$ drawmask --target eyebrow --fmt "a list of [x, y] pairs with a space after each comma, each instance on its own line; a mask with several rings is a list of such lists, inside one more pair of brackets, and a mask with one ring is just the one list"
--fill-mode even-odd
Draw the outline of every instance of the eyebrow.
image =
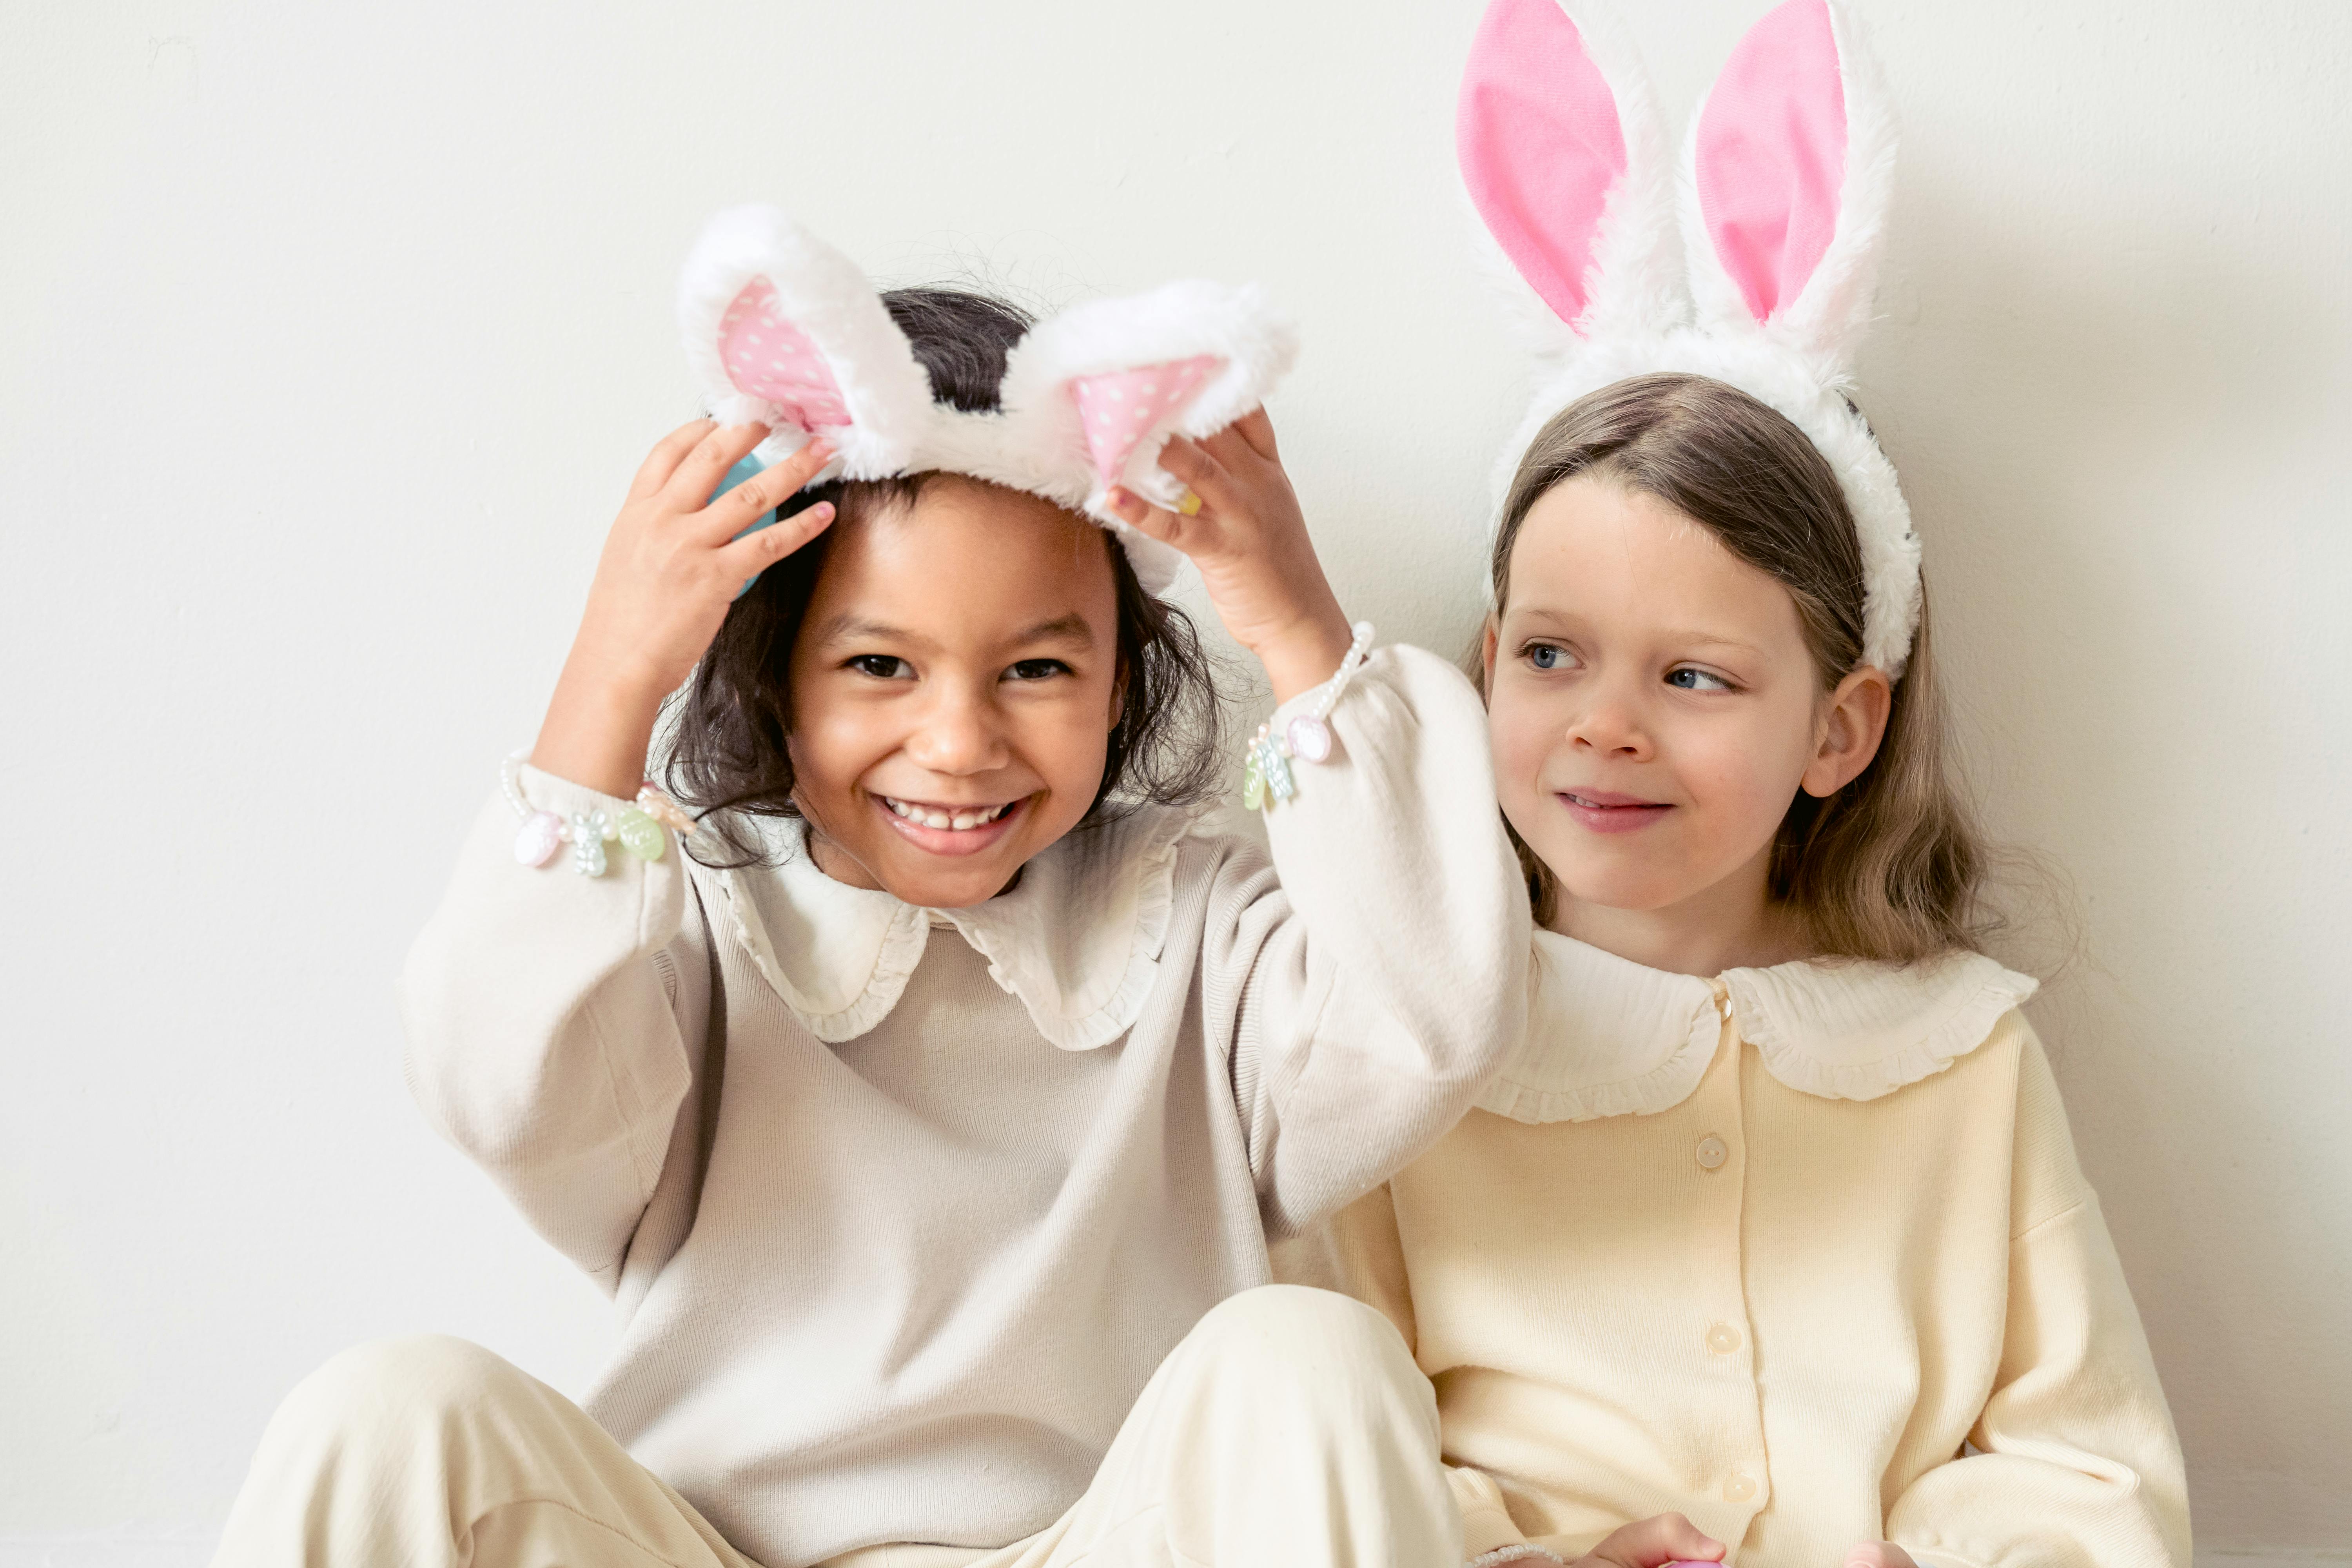
[[[1730, 648], [1762, 657], [1764, 650], [1753, 644], [1736, 638], [1695, 629], [1672, 629], [1662, 634], [1662, 640], [1681, 645]], [[1549, 627], [1566, 631], [1576, 624], [1578, 617], [1568, 613], [1537, 605], [1528, 605], [1518, 611], [1528, 619], [1544, 623]]]
[[[933, 646], [936, 640], [895, 626], [845, 612], [834, 617], [820, 627], [815, 639], [820, 646], [830, 646], [838, 642], [868, 640], [889, 641]], [[1096, 644], [1092, 627], [1083, 616], [1075, 613], [1035, 623], [1016, 634], [1010, 641], [1016, 646], [1045, 641], [1060, 641], [1090, 650]]]

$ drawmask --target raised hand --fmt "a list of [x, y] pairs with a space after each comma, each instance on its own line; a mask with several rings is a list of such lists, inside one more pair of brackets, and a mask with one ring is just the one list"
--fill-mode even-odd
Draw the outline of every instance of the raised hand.
[[1189, 487], [1200, 504], [1187, 514], [1156, 507], [1121, 488], [1111, 490], [1108, 505], [1122, 521], [1192, 558], [1228, 632], [1264, 663], [1277, 702], [1320, 684], [1335, 672], [1350, 642], [1350, 630], [1315, 553], [1297, 500], [1281, 464], [1270, 420], [1262, 407], [1205, 440], [1172, 439], [1161, 453], [1159, 466]]
[[643, 775], [647, 748], [662, 699], [682, 683], [709, 646], [742, 584], [821, 532], [834, 519], [833, 506], [823, 502], [741, 538], [742, 531], [803, 488], [830, 459], [830, 447], [816, 442], [713, 500], [711, 491], [769, 433], [761, 425], [720, 427], [702, 419], [675, 430], [655, 447], [639, 470], [603, 549], [581, 624], [532, 752], [534, 765], [581, 784], [625, 797], [634, 795]]

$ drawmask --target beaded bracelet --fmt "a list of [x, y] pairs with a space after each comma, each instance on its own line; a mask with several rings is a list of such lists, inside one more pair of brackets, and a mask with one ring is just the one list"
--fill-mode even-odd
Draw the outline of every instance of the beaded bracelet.
[[1288, 720], [1280, 737], [1273, 736], [1270, 724], [1262, 724], [1250, 742], [1244, 757], [1244, 809], [1255, 810], [1293, 798], [1297, 789], [1289, 763], [1292, 759], [1318, 763], [1329, 758], [1334, 741], [1327, 719], [1350, 679], [1366, 660], [1374, 636], [1371, 624], [1366, 621], [1354, 624], [1352, 640], [1336, 673], [1321, 687], [1310, 710]]
[[635, 858], [658, 861], [666, 850], [666, 829], [690, 837], [698, 824], [649, 781], [643, 782], [634, 806], [625, 806], [614, 816], [599, 809], [573, 813], [569, 822], [555, 812], [532, 809], [520, 793], [519, 769], [526, 752], [517, 752], [501, 763], [499, 777], [502, 795], [521, 821], [512, 847], [516, 861], [534, 868], [550, 864], [564, 843], [572, 843], [573, 868], [583, 876], [599, 877], [608, 868], [606, 843], [616, 841]]

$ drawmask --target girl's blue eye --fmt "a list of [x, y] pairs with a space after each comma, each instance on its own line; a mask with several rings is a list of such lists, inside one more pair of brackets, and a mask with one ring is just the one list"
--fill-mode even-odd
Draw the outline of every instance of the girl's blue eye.
[[1696, 691], [1728, 691], [1735, 689], [1729, 681], [1721, 677], [1704, 670], [1685, 667], [1670, 671], [1666, 678], [1667, 683], [1682, 689]]
[[1540, 670], [1552, 670], [1561, 668], [1566, 662], [1566, 650], [1553, 645], [1538, 644], [1528, 649], [1526, 657], [1532, 667]]
[[902, 679], [913, 673], [907, 660], [894, 656], [865, 655], [855, 657], [846, 661], [846, 668], [876, 679]]
[[1007, 674], [1013, 679], [1025, 681], [1048, 679], [1057, 675], [1069, 673], [1069, 667], [1061, 660], [1049, 658], [1036, 658], [1018, 661], [1009, 668]]

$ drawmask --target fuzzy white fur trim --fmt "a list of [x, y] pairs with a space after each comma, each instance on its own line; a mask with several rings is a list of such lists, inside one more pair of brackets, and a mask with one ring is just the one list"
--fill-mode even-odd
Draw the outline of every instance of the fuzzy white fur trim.
[[1533, 403], [1494, 471], [1498, 504], [1535, 434], [1570, 402], [1623, 379], [1666, 371], [1710, 376], [1757, 397], [1797, 424], [1834, 468], [1856, 525], [1865, 579], [1864, 660], [1899, 679], [1916, 629], [1920, 600], [1920, 545], [1893, 466], [1849, 398], [1852, 354], [1867, 321], [1892, 186], [1897, 130], [1883, 79], [1852, 18], [1836, 0], [1828, 3], [1847, 118], [1847, 161], [1833, 238], [1804, 288], [1769, 323], [1759, 326], [1707, 237], [1696, 190], [1696, 117], [1676, 159], [1670, 159], [1647, 83], [1612, 15], [1590, 0], [1562, 1], [1617, 101], [1628, 171], [1610, 197], [1587, 279], [1588, 311], [1572, 331], [1552, 315], [1487, 237], [1480, 250], [1490, 272], [1498, 265], [1515, 280], [1509, 297], [1540, 374]]
[[781, 424], [774, 404], [738, 390], [727, 374], [719, 346], [720, 324], [728, 306], [752, 279], [763, 277], [774, 287], [782, 313], [812, 341], [838, 385], [854, 423], [835, 436], [842, 473], [857, 479], [904, 472], [931, 422], [932, 396], [929, 377], [865, 275], [853, 262], [771, 206], [746, 205], [722, 211], [707, 225], [681, 273], [678, 314], [688, 360], [719, 422]]
[[1689, 314], [1674, 199], [1675, 170], [1671, 141], [1646, 71], [1625, 28], [1612, 11], [1577, 0], [1557, 0], [1612, 98], [1627, 164], [1609, 193], [1582, 276], [1587, 307], [1576, 322], [1565, 322], [1517, 270], [1460, 185], [1456, 188], [1483, 275], [1502, 302], [1520, 336], [1541, 363], [1555, 364], [1573, 358], [1588, 337], [1626, 332], [1663, 332], [1683, 323]]
[[1754, 331], [1718, 334], [1686, 327], [1666, 334], [1601, 341], [1542, 382], [1496, 474], [1498, 499], [1507, 489], [1519, 458], [1544, 426], [1559, 411], [1589, 394], [1635, 376], [1671, 372], [1710, 377], [1754, 396], [1793, 422], [1831, 463], [1855, 522], [1865, 584], [1864, 661], [1898, 679], [1906, 663], [1918, 613], [1920, 546], [1895, 471], [1864, 417], [1847, 402], [1843, 380], [1822, 375], [1819, 365]]
[[715, 416], [724, 422], [759, 421], [777, 426], [759, 454], [771, 463], [800, 447], [807, 435], [781, 421], [775, 405], [737, 390], [727, 374], [719, 349], [719, 323], [736, 295], [755, 277], [771, 281], [783, 314], [812, 340], [841, 390], [853, 424], [830, 434], [840, 455], [823, 478], [872, 479], [933, 470], [961, 473], [1023, 490], [1087, 513], [1118, 537], [1145, 588], [1163, 594], [1181, 572], [1181, 553], [1127, 527], [1102, 504], [1108, 487], [1096, 473], [1070, 384], [1075, 379], [1210, 354], [1223, 363], [1190, 398], [1148, 432], [1113, 481], [1170, 507], [1181, 500], [1181, 488], [1157, 467], [1157, 458], [1171, 435], [1211, 436], [1260, 405], [1290, 367], [1298, 347], [1296, 330], [1255, 285], [1234, 289], [1206, 282], [1176, 282], [1136, 298], [1087, 303], [1037, 325], [1011, 353], [996, 413], [970, 413], [935, 403], [929, 378], [871, 283], [853, 263], [772, 207], [752, 205], [722, 211], [706, 227], [681, 276], [678, 312], [687, 356]]

